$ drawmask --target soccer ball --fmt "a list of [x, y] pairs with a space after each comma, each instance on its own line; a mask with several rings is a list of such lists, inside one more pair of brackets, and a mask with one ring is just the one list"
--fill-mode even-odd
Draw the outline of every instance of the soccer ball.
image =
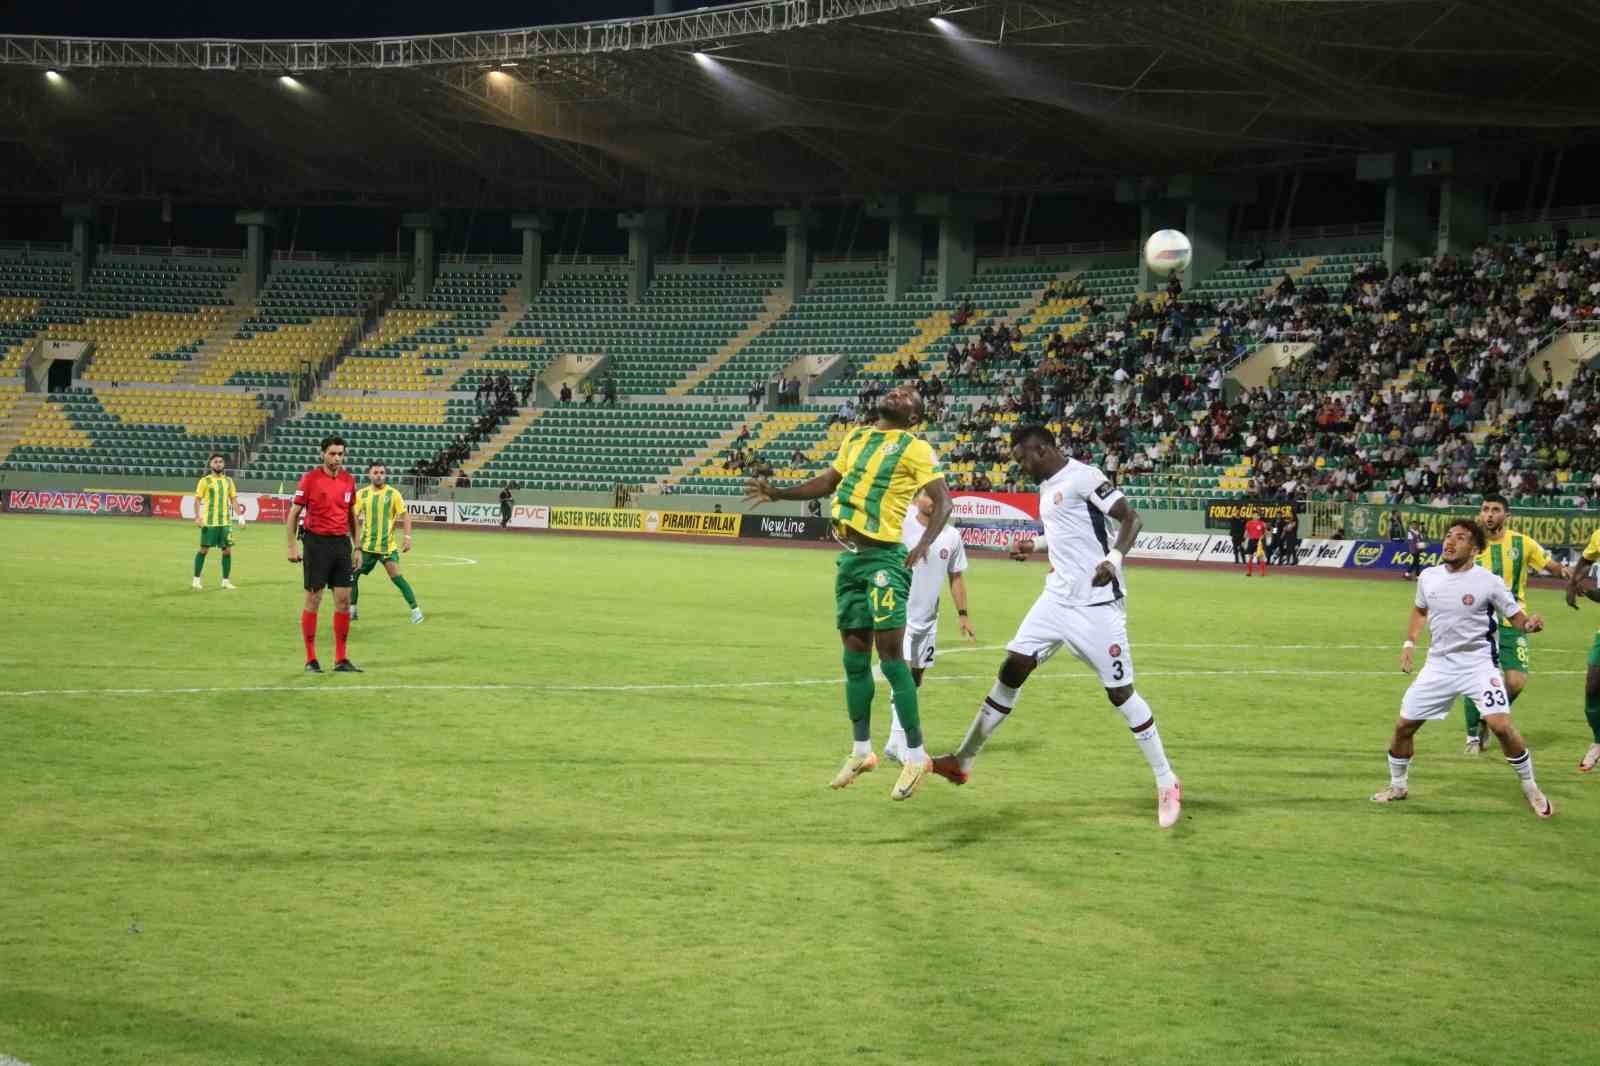
[[1144, 248], [1145, 263], [1152, 273], [1165, 276], [1185, 270], [1191, 264], [1192, 248], [1189, 239], [1181, 231], [1166, 229], [1153, 233], [1146, 242]]

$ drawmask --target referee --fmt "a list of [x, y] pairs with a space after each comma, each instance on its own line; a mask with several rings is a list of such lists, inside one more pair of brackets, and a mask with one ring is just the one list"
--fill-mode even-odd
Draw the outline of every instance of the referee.
[[[335, 605], [333, 624], [336, 655], [335, 672], [362, 672], [347, 657], [346, 647], [350, 624], [350, 598], [353, 568], [360, 566], [360, 550], [354, 545], [352, 517], [356, 488], [353, 476], [343, 468], [346, 447], [343, 438], [334, 434], [321, 441], [322, 464], [303, 475], [297, 486], [287, 519], [288, 561], [303, 562], [305, 597], [300, 623], [305, 646], [307, 673], [323, 673], [316, 652], [317, 617], [324, 587], [332, 587]], [[297, 544], [296, 533], [304, 513], [304, 554]]]

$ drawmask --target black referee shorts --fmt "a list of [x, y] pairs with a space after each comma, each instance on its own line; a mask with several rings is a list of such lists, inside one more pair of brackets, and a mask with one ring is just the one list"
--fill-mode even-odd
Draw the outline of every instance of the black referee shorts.
[[328, 587], [337, 588], [349, 588], [352, 583], [352, 563], [351, 544], [348, 536], [328, 536], [305, 531], [303, 535], [303, 568], [305, 589], [315, 591]]

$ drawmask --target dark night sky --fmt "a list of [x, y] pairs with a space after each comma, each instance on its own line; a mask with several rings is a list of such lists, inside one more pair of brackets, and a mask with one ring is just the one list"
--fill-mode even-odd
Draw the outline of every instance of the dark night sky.
[[[652, 14], [653, 0], [528, 0], [519, 4], [506, 0], [397, 0], [387, 3], [370, 0], [270, 0], [266, 2], [199, 0], [172, 0], [110, 4], [102, 0], [26, 0], [22, 3], [0, 4], [0, 32], [51, 35], [143, 37], [365, 37], [500, 29]], [[702, 5], [681, 0], [673, 5], [680, 10]]]

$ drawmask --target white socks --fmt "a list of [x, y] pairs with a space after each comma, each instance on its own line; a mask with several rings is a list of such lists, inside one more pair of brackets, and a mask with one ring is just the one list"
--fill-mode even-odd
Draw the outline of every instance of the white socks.
[[1506, 761], [1510, 764], [1520, 780], [1525, 791], [1536, 789], [1532, 759], [1530, 750], [1525, 749], [1521, 755], [1514, 757], [1508, 757]]
[[1159, 789], [1167, 789], [1177, 784], [1177, 778], [1170, 766], [1150, 707], [1141, 695], [1135, 691], [1118, 709], [1123, 715], [1133, 733], [1134, 738], [1152, 771]]
[[872, 754], [872, 745], [870, 740], [864, 741], [853, 741], [852, 754], [856, 756], [866, 756]]
[[1404, 790], [1408, 790], [1408, 772], [1411, 758], [1399, 758], [1389, 753], [1387, 757], [1390, 771], [1391, 787]]
[[988, 739], [1008, 716], [1018, 696], [1019, 689], [1008, 686], [997, 680], [986, 698], [956, 754], [961, 769], [966, 772]]

